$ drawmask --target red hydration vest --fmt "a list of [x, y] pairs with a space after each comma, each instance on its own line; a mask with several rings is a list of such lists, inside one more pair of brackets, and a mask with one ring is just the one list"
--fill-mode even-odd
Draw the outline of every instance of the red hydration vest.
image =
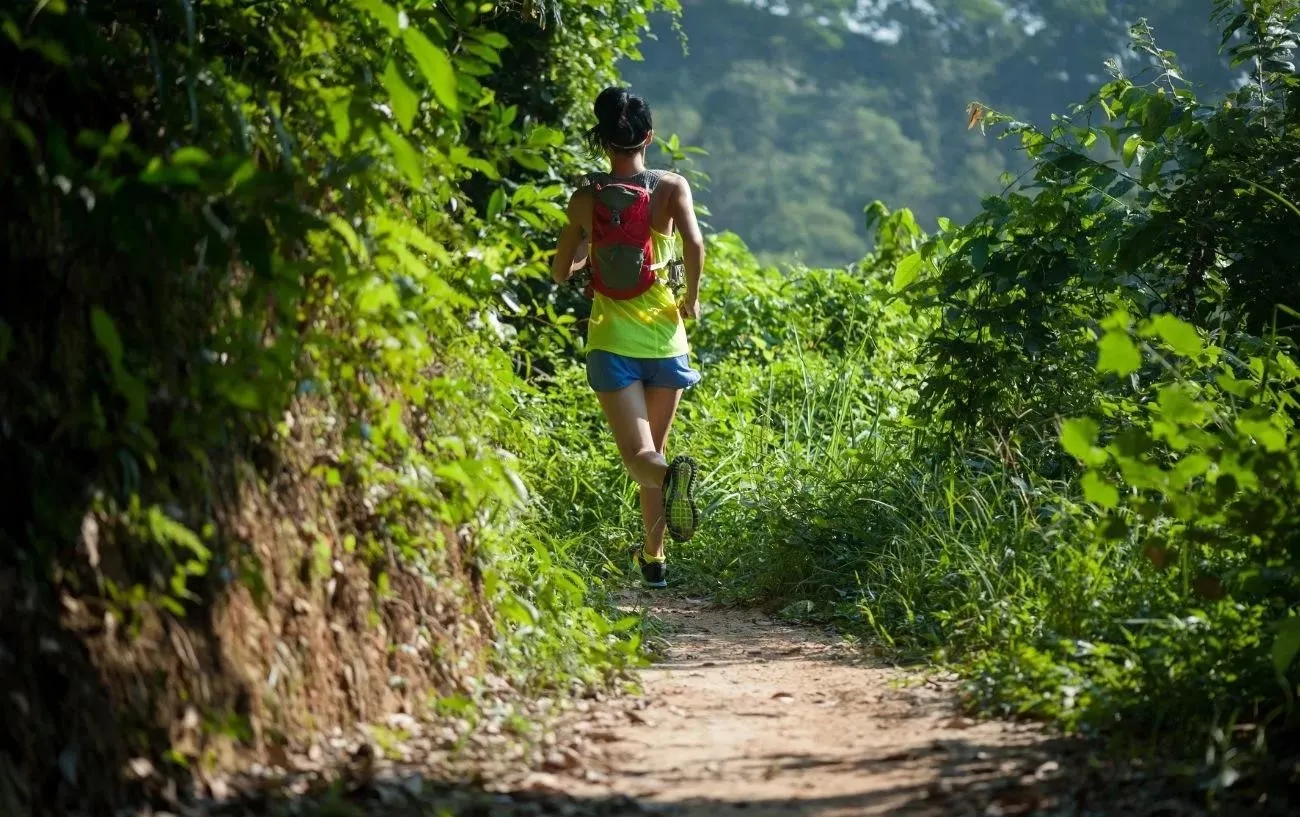
[[622, 300], [636, 297], [648, 291], [657, 280], [657, 271], [666, 264], [655, 264], [650, 219], [650, 200], [652, 190], [663, 174], [651, 171], [640, 175], [634, 180], [621, 180], [608, 176], [600, 177], [593, 185], [594, 197], [590, 259], [592, 267], [591, 289], [613, 299]]

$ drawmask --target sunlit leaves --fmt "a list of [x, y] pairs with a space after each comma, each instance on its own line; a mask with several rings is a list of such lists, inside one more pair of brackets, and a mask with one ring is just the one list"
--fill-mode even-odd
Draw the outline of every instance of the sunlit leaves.
[[396, 287], [376, 276], [372, 276], [361, 290], [359, 296], [355, 302], [356, 308], [362, 315], [371, 315], [387, 307], [396, 307], [400, 305], [400, 300]]
[[381, 0], [352, 0], [352, 6], [368, 13], [382, 25], [391, 36], [398, 36], [407, 23], [404, 12], [400, 12]]
[[1198, 390], [1190, 383], [1176, 382], [1159, 387], [1157, 391], [1157, 403], [1160, 418], [1178, 426], [1191, 426], [1201, 424], [1209, 415], [1209, 407], [1198, 398]]
[[418, 109], [419, 98], [410, 88], [393, 60], [389, 60], [385, 68], [382, 80], [384, 86], [388, 93], [394, 116], [400, 127], [405, 131], [410, 131]]
[[326, 99], [329, 116], [334, 130], [334, 135], [339, 142], [347, 142], [351, 134], [352, 128], [351, 106], [353, 99], [352, 93], [346, 89], [338, 88], [322, 94]]
[[506, 198], [504, 188], [497, 187], [493, 192], [489, 200], [486, 213], [486, 218], [490, 222], [496, 219], [504, 210]]
[[1098, 473], [1093, 470], [1085, 473], [1080, 483], [1086, 499], [1105, 509], [1112, 509], [1119, 503], [1119, 491], [1115, 486], [1108, 482]]
[[893, 279], [893, 287], [896, 292], [904, 290], [918, 279], [923, 261], [920, 252], [914, 252], [904, 257], [897, 265]]
[[530, 147], [539, 148], [558, 147], [564, 144], [565, 138], [563, 133], [555, 129], [543, 126], [539, 126], [532, 129], [528, 135], [527, 143]]
[[1062, 425], [1061, 436], [1061, 443], [1066, 452], [1088, 465], [1097, 465], [1105, 462], [1106, 458], [1105, 452], [1096, 445], [1097, 438], [1100, 428], [1095, 420], [1086, 417], [1066, 420]]
[[1122, 159], [1125, 167], [1131, 167], [1138, 157], [1139, 148], [1142, 146], [1142, 139], [1140, 135], [1136, 134], [1132, 134], [1125, 140], [1122, 150]]
[[410, 142], [395, 130], [385, 126], [381, 131], [384, 139], [390, 149], [394, 162], [412, 186], [417, 187], [421, 185], [423, 180], [423, 165], [420, 154]]
[[422, 32], [415, 28], [408, 28], [403, 33], [403, 41], [414, 58], [439, 103], [449, 111], [459, 111], [459, 104], [456, 76], [450, 59], [445, 51], [431, 42]]
[[1113, 329], [1104, 333], [1098, 344], [1097, 370], [1112, 373], [1122, 377], [1126, 376], [1138, 370], [1142, 364], [1141, 354], [1136, 344], [1127, 332]]
[[535, 172], [542, 173], [546, 172], [549, 168], [547, 161], [538, 151], [524, 148], [520, 148], [512, 151], [511, 156], [518, 164], [527, 169]]
[[1185, 357], [1194, 358], [1200, 354], [1204, 345], [1199, 333], [1194, 326], [1171, 315], [1161, 314], [1151, 320], [1150, 329], [1172, 348], [1174, 352]]
[[1278, 424], [1273, 416], [1265, 413], [1256, 412], [1239, 417], [1236, 422], [1237, 429], [1244, 435], [1252, 439], [1263, 447], [1266, 451], [1279, 452], [1286, 450], [1287, 444], [1287, 431]]

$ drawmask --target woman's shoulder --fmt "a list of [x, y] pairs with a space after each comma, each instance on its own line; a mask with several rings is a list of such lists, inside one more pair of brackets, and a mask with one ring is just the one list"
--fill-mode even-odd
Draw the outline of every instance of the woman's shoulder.
[[[672, 185], [683, 185], [688, 184], [686, 178], [673, 170], [665, 169], [648, 168], [643, 172], [657, 184], [662, 184], [666, 182]], [[590, 190], [596, 183], [618, 178], [606, 171], [592, 171], [577, 176], [574, 187], [579, 190]]]
[[672, 183], [686, 183], [686, 178], [673, 170], [669, 169], [651, 169], [649, 172], [656, 175], [660, 179], [661, 183], [666, 181]]
[[689, 189], [689, 183], [685, 177], [671, 170], [656, 170], [651, 172], [656, 175], [653, 184], [655, 191], [670, 192], [685, 189]]

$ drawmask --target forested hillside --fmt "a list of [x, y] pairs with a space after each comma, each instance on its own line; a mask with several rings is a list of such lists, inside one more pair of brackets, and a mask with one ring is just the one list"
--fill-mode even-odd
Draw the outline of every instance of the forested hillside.
[[1163, 47], [1184, 56], [1183, 75], [1213, 94], [1227, 89], [1232, 75], [1217, 55], [1218, 32], [1209, 22], [1204, 0], [1096, 0], [951, 0], [869, 3], [823, 0], [771, 3], [754, 0], [685, 3], [680, 21], [657, 17], [642, 61], [626, 61], [621, 68], [631, 84], [657, 107], [663, 132], [709, 152], [693, 165], [711, 177], [708, 201], [713, 227], [741, 234], [761, 258], [802, 260], [813, 265], [855, 261], [870, 243], [862, 209], [873, 200], [911, 208], [923, 226], [931, 230], [940, 216], [960, 223], [978, 211], [980, 197], [1002, 190], [1002, 173], [1022, 173], [1028, 165], [1016, 145], [966, 132], [966, 107], [974, 99], [1041, 127], [1101, 82], [1108, 59], [1135, 73], [1151, 62], [1129, 47], [1129, 26], [1145, 17]]
[[[222, 798], [222, 773], [308, 757], [316, 739], [399, 715], [430, 726], [421, 753], [452, 758], [480, 729], [541, 743], [532, 708], [617, 694], [662, 633], [611, 603], [629, 584], [628, 545], [641, 535], [637, 499], [584, 375], [581, 293], [552, 283], [547, 267], [574, 178], [598, 161], [578, 147], [597, 93], [625, 66], [680, 149], [649, 158], [713, 175], [697, 200], [713, 211], [709, 253], [691, 351], [705, 378], [684, 398], [671, 445], [700, 461], [701, 531], [668, 551], [670, 588], [835, 629], [863, 655], [941, 668], [960, 676], [966, 714], [1024, 719], [1110, 743], [1105, 777], [1126, 763], [1138, 784], [1174, 778], [1180, 799], [1219, 812], [1293, 814], [1300, 777], [1300, 363], [1300, 82], [1294, 69], [1300, 1], [854, 3], [792, 2], [777, 9], [708, 1], [685, 9], [690, 58], [669, 33], [643, 44], [650, 15], [677, 3], [326, 1], [103, 3], [51, 0], [0, 8], [0, 61], [12, 70], [0, 93], [0, 365], [0, 456], [6, 479], [0, 530], [0, 815], [182, 813], [198, 797]], [[439, 813], [417, 791], [401, 810], [336, 802], [320, 815]], [[801, 253], [828, 266], [766, 264], [745, 242], [772, 258]], [[1024, 170], [1004, 191], [994, 181], [1002, 167]], [[1140, 8], [1158, 25], [1127, 29]], [[1242, 82], [1212, 80], [1226, 63]]]

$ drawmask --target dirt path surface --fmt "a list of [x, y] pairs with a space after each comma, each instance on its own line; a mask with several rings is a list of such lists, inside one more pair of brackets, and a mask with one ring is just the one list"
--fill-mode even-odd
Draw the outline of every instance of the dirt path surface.
[[[561, 734], [569, 753], [550, 758], [551, 771], [530, 776], [526, 788], [567, 792], [589, 801], [632, 800], [645, 810], [698, 817], [729, 814], [845, 817], [849, 815], [1180, 814], [1196, 813], [1176, 803], [1152, 804], [1147, 797], [1117, 797], [1114, 776], [1088, 766], [1075, 745], [1049, 739], [1035, 728], [971, 720], [956, 714], [952, 684], [907, 674], [867, 660], [826, 633], [773, 621], [753, 611], [721, 609], [693, 599], [660, 595], [647, 611], [667, 625], [665, 659], [644, 673], [644, 696], [595, 708], [571, 720]], [[1088, 781], [1099, 773], [1110, 780], [1094, 788]], [[1095, 796], [1105, 797], [1105, 804], [1087, 802]]]
[[717, 608], [697, 599], [661, 594], [628, 597], [626, 606], [662, 624], [663, 659], [642, 673], [642, 693], [576, 701], [535, 738], [510, 740], [500, 722], [466, 742], [438, 738], [405, 715], [402, 738], [376, 742], [376, 737], [332, 742], [343, 764], [287, 759], [283, 770], [230, 783], [239, 796], [215, 807], [167, 810], [178, 817], [580, 817], [623, 817], [631, 815], [833, 817], [872, 815], [1004, 817], [1009, 815], [1195, 817], [1205, 813], [1160, 778], [1130, 764], [1120, 769], [1084, 744], [1051, 738], [1035, 727], [965, 718], [955, 710], [955, 684], [882, 665], [824, 631], [777, 622], [753, 611]]

